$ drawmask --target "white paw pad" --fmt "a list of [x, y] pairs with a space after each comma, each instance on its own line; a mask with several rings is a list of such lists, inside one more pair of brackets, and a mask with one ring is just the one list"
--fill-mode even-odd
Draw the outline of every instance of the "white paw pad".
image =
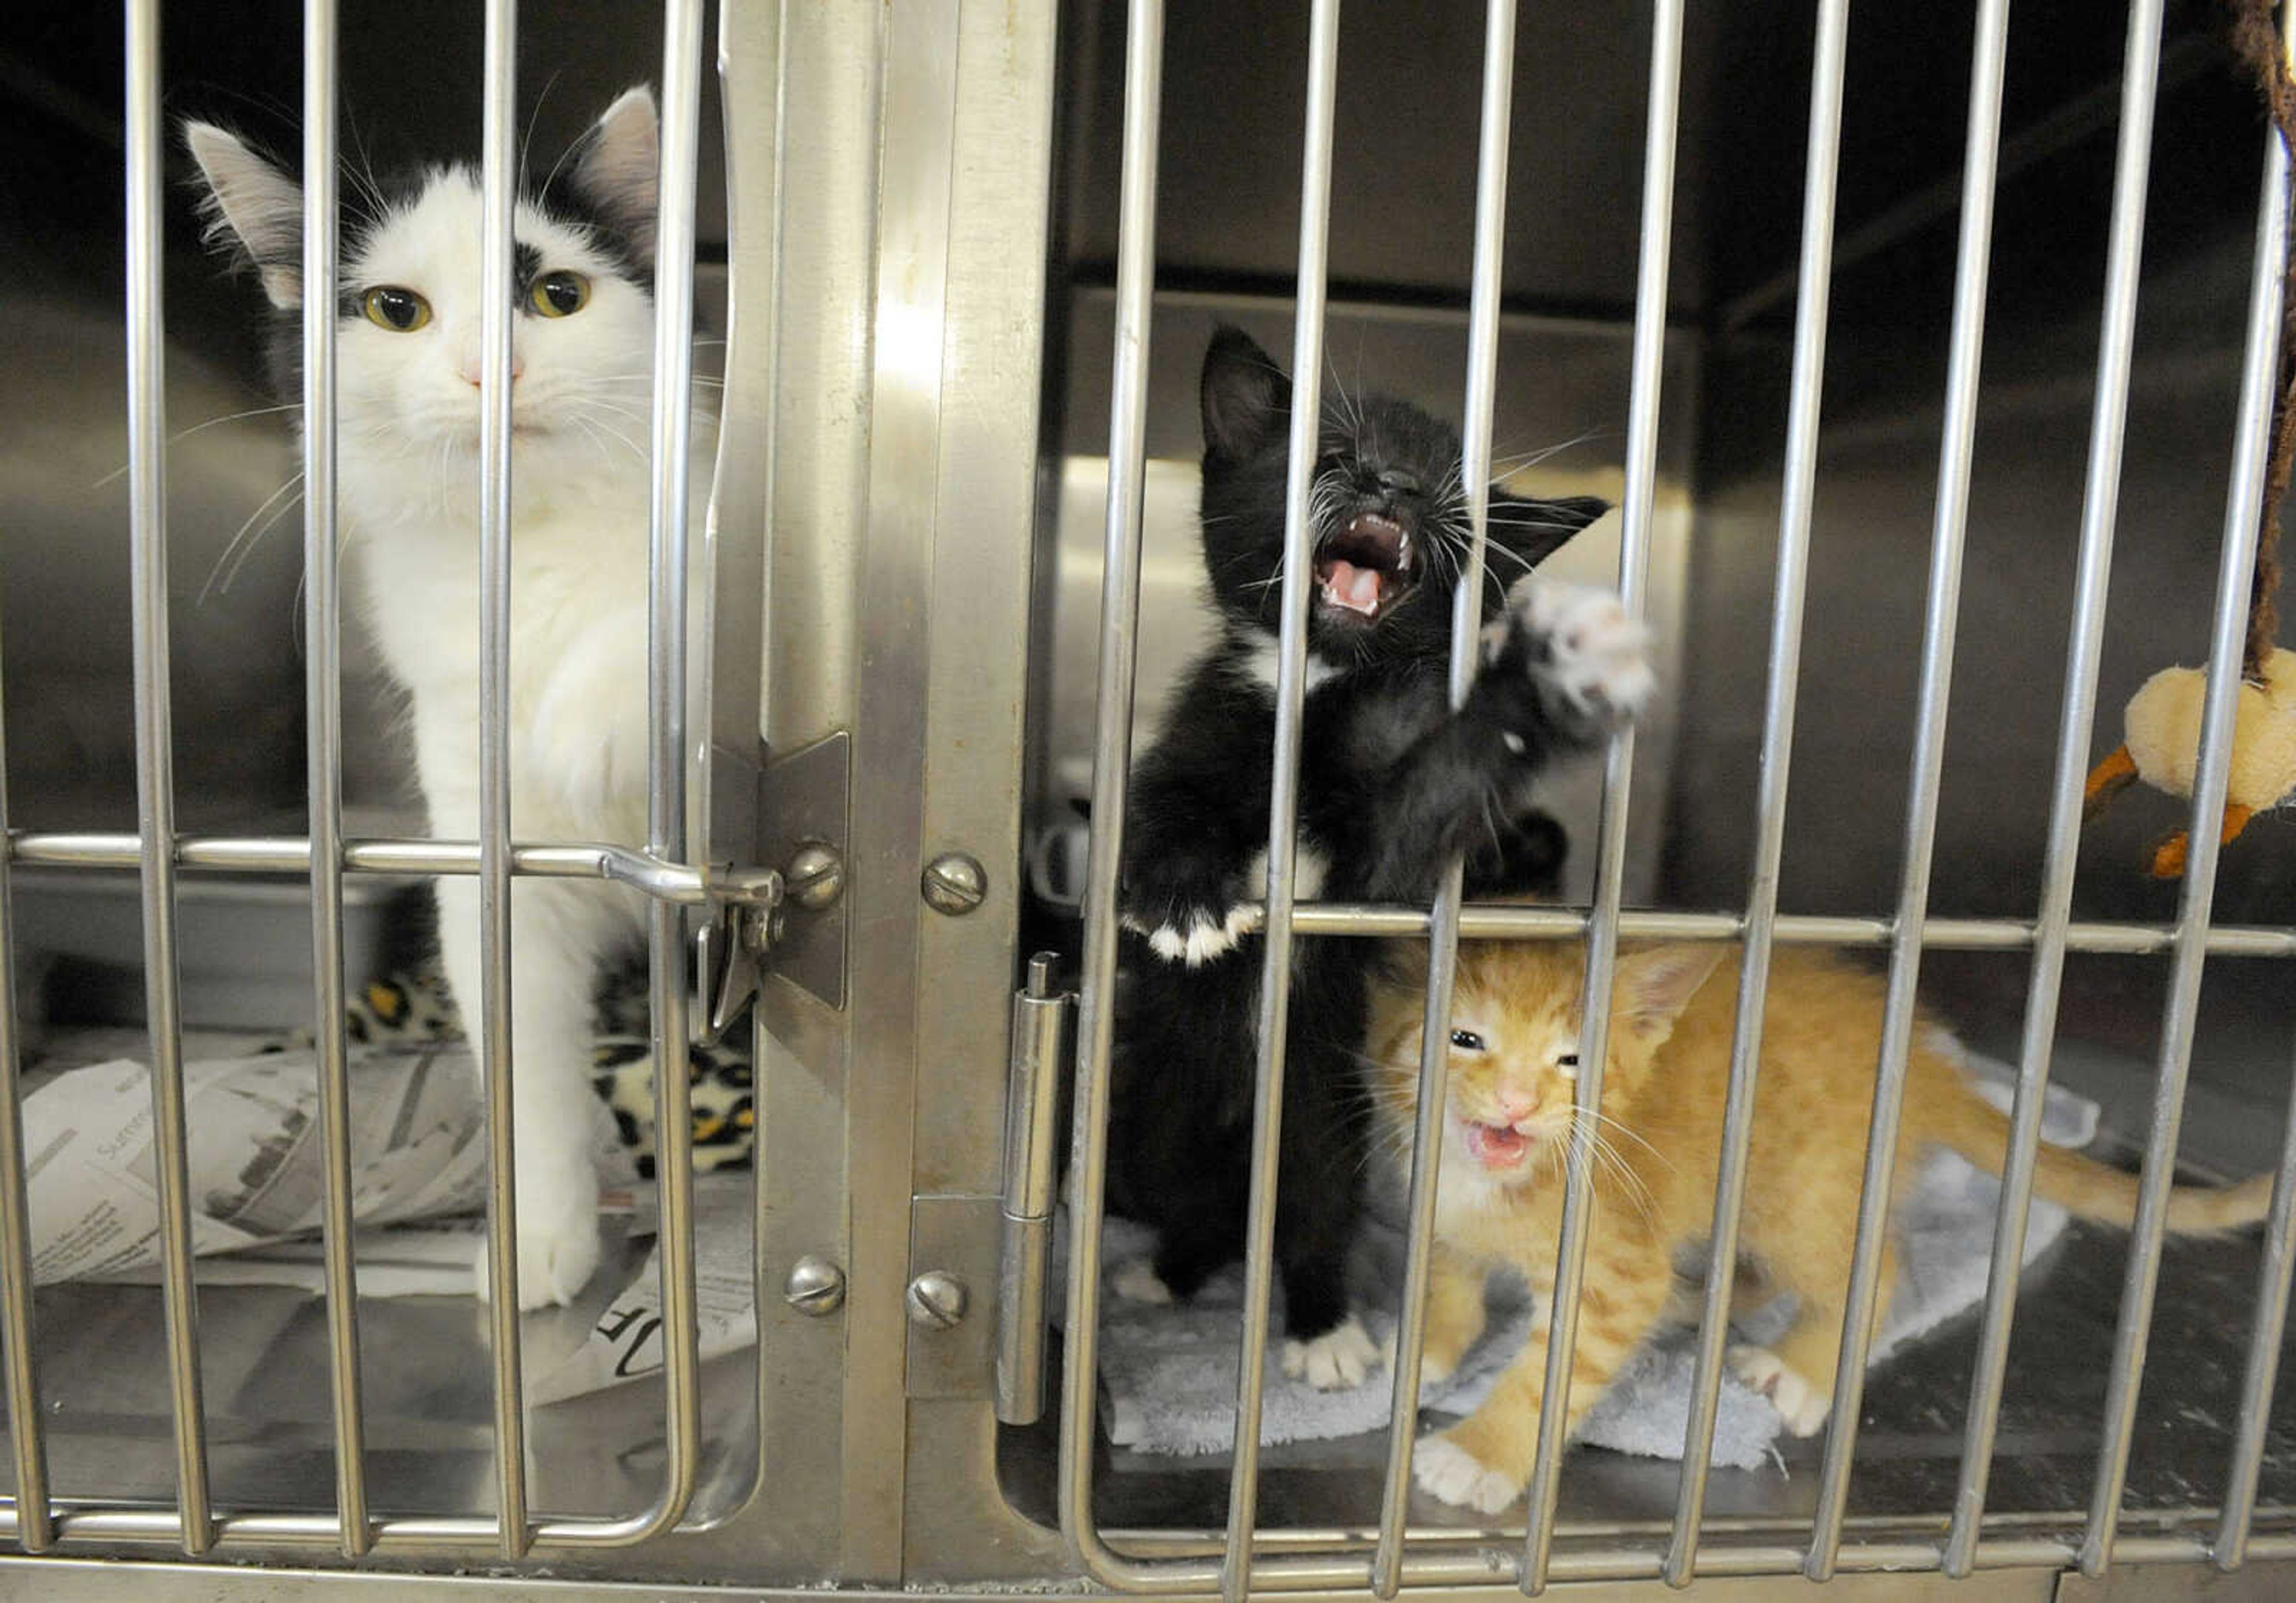
[[1174, 1294], [1157, 1274], [1150, 1262], [1144, 1257], [1127, 1260], [1118, 1267], [1111, 1277], [1111, 1287], [1119, 1297], [1134, 1304], [1167, 1306], [1175, 1301]]
[[1486, 1467], [1464, 1449], [1442, 1435], [1421, 1438], [1414, 1446], [1414, 1479], [1423, 1491], [1444, 1503], [1472, 1509], [1485, 1514], [1499, 1514], [1521, 1494], [1521, 1484]]
[[1815, 1436], [1823, 1427], [1830, 1410], [1831, 1399], [1767, 1348], [1748, 1345], [1730, 1346], [1726, 1356], [1732, 1372], [1749, 1387], [1767, 1398], [1781, 1416], [1789, 1433], [1799, 1437]]
[[1168, 961], [1182, 962], [1189, 968], [1200, 967], [1232, 951], [1249, 926], [1250, 915], [1246, 909], [1235, 906], [1219, 919], [1201, 912], [1192, 915], [1185, 926], [1168, 924], [1150, 927], [1127, 914], [1121, 920], [1123, 926], [1145, 937], [1152, 952]]
[[1654, 691], [1655, 680], [1646, 657], [1647, 629], [1627, 612], [1619, 596], [1608, 589], [1545, 578], [1534, 574], [1521, 577], [1509, 591], [1508, 609], [1527, 631], [1546, 642], [1547, 657], [1538, 668], [1573, 706], [1588, 714], [1625, 719], [1639, 714]]
[[1381, 1361], [1382, 1351], [1357, 1318], [1351, 1314], [1336, 1327], [1308, 1341], [1286, 1339], [1282, 1353], [1282, 1370], [1288, 1378], [1306, 1380], [1319, 1391], [1360, 1386]]
[[[594, 1215], [586, 1215], [578, 1222], [568, 1222], [558, 1228], [528, 1225], [521, 1219], [518, 1248], [518, 1305], [523, 1311], [571, 1304], [589, 1281], [600, 1261], [600, 1243]], [[476, 1282], [480, 1299], [491, 1300], [488, 1243], [482, 1239], [475, 1250]]]

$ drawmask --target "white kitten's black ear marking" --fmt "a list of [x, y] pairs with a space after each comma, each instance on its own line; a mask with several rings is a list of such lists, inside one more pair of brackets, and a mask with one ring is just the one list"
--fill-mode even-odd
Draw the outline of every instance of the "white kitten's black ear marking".
[[1206, 356], [1200, 383], [1204, 439], [1209, 453], [1232, 460], [1241, 460], [1277, 441], [1288, 428], [1292, 395], [1292, 383], [1259, 344], [1237, 327], [1223, 324], [1215, 333]]
[[299, 183], [225, 128], [202, 121], [187, 121], [183, 127], [184, 142], [200, 168], [203, 191], [200, 202], [209, 245], [227, 248], [258, 271], [268, 299], [281, 310], [295, 310], [302, 302], [300, 273], [302, 197]]
[[1494, 493], [1489, 503], [1488, 525], [1491, 539], [1534, 566], [1611, 510], [1610, 503], [1597, 497], [1579, 496], [1546, 500], [1524, 498]]
[[628, 247], [642, 266], [652, 266], [655, 249], [660, 150], [659, 116], [652, 90], [641, 85], [622, 94], [607, 110], [588, 135], [569, 177], [573, 190]]
[[1683, 1010], [1712, 974], [1726, 950], [1722, 945], [1668, 945], [1620, 958], [1613, 1002], [1617, 1018], [1641, 1036], [1660, 1042], [1669, 1036]]

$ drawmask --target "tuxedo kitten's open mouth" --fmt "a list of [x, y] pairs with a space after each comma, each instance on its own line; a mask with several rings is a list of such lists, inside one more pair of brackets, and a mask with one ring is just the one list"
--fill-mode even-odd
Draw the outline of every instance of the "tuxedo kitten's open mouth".
[[1407, 593], [1415, 581], [1410, 537], [1401, 522], [1377, 512], [1359, 512], [1323, 542], [1317, 552], [1315, 568], [1321, 601], [1329, 611], [1374, 621]]

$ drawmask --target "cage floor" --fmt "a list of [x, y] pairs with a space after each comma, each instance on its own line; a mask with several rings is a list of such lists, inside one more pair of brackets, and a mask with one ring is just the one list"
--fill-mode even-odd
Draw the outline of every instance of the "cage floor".
[[[202, 1289], [199, 1311], [213, 1499], [219, 1511], [328, 1512], [335, 1505], [328, 1326], [322, 1300], [283, 1287], [223, 1286]], [[491, 1372], [485, 1305], [467, 1296], [415, 1296], [359, 1301], [369, 1499], [377, 1517], [489, 1515], [494, 1511]], [[172, 1506], [174, 1459], [160, 1295], [155, 1287], [81, 1284], [45, 1288], [38, 1297], [37, 1339], [53, 1496]], [[653, 1377], [530, 1411], [529, 1434], [530, 1506], [547, 1516], [612, 1517], [644, 1509], [660, 1492], [663, 1469], [662, 1386]], [[745, 1353], [703, 1367], [701, 1479], [689, 1517], [706, 1520], [730, 1512], [746, 1498], [756, 1460], [754, 1380]], [[637, 1267], [642, 1254], [627, 1246], [623, 1277], [602, 1277], [591, 1298], [570, 1308], [526, 1317], [528, 1372], [579, 1344], [610, 1289]], [[0, 1487], [12, 1487], [12, 1460], [0, 1454]]]
[[[2006, 1517], [2084, 1510], [2089, 1498], [2126, 1251], [2117, 1233], [2077, 1226], [2027, 1270], [2012, 1345], [1988, 1511]], [[2259, 1254], [2254, 1239], [2172, 1243], [2164, 1259], [2126, 1508], [2166, 1515], [2218, 1503], [2229, 1458]], [[1936, 1517], [1952, 1506], [1979, 1320], [1973, 1312], [1936, 1331], [1869, 1377], [1850, 1500], [1853, 1516], [1890, 1521]], [[1376, 1521], [1386, 1436], [1380, 1433], [1265, 1450], [1259, 1519], [1267, 1527], [1359, 1529]], [[1103, 1448], [1095, 1484], [1103, 1529], [1193, 1531], [1220, 1528], [1226, 1515], [1226, 1460], [1159, 1457]], [[1582, 1447], [1572, 1451], [1561, 1489], [1563, 1519], [1609, 1527], [1670, 1522], [1677, 1487], [1677, 1464]], [[1781, 1462], [1757, 1470], [1714, 1469], [1708, 1487], [1710, 1517], [1791, 1524], [1808, 1520], [1816, 1505], [1822, 1440], [1779, 1440]], [[1056, 1435], [1050, 1424], [1005, 1434], [1007, 1492], [1034, 1517], [1052, 1518]], [[2267, 1439], [2259, 1501], [2264, 1506], [2296, 1504], [2296, 1403], [2282, 1386]], [[1487, 1523], [1456, 1514], [1414, 1492], [1413, 1520], [1431, 1526]]]

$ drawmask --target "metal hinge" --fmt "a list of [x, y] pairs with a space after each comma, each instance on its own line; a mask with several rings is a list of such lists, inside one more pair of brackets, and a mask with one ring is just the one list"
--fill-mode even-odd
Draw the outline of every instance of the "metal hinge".
[[1061, 1096], [1074, 999], [1072, 993], [1054, 990], [1055, 955], [1042, 952], [1030, 958], [1025, 986], [1013, 999], [1008, 1074], [1004, 1178], [997, 1279], [998, 1313], [995, 1370], [996, 1416], [1007, 1425], [1032, 1424], [1044, 1408], [1045, 1317], [1052, 1253]]

